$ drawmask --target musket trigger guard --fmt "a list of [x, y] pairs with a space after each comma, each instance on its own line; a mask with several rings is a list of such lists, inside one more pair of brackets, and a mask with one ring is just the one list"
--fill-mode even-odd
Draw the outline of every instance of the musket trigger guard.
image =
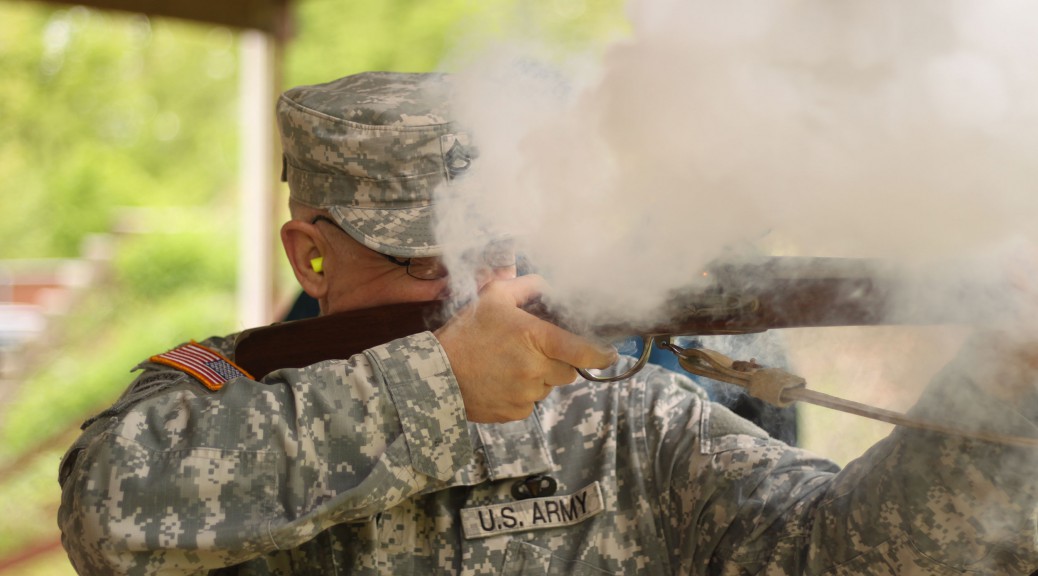
[[576, 368], [577, 372], [584, 378], [589, 381], [602, 383], [609, 382], [615, 382], [628, 379], [638, 372], [648, 363], [652, 350], [656, 343], [657, 336], [642, 336], [643, 347], [641, 355], [633, 366], [621, 374], [613, 376], [597, 376], [590, 373], [589, 369], [580, 368]]

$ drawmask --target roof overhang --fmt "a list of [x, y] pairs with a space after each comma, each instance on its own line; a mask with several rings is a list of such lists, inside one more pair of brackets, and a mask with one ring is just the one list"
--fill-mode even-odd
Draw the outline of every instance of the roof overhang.
[[150, 16], [165, 16], [244, 29], [254, 29], [270, 34], [278, 40], [286, 40], [290, 32], [289, 20], [291, 0], [82, 0], [78, 1], [44, 0], [54, 3], [79, 5], [102, 9], [106, 9], [146, 14]]

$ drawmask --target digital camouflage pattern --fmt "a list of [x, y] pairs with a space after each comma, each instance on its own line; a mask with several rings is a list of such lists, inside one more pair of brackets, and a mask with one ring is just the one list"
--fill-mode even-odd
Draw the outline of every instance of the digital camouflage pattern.
[[[651, 366], [629, 380], [609, 384], [582, 382], [558, 388], [524, 421], [500, 425], [468, 424], [458, 384], [437, 339], [427, 332], [383, 344], [351, 358], [272, 372], [259, 382], [241, 376], [214, 390], [170, 366], [148, 362], [120, 401], [91, 421], [61, 463], [62, 503], [58, 513], [64, 547], [81, 575], [148, 574], [332, 575], [337, 574], [530, 574], [863, 575], [1028, 574], [1037, 567], [1035, 451], [899, 429], [846, 469], [767, 437], [761, 430], [713, 403], [685, 377]], [[292, 197], [330, 212], [349, 233], [377, 251], [403, 257], [433, 255], [439, 250], [430, 234], [434, 190], [464, 170], [475, 153], [466, 134], [448, 121], [449, 80], [446, 76], [370, 73], [288, 91], [277, 106]], [[925, 416], [1038, 437], [1035, 397], [1001, 404], [953, 369], [940, 376], [916, 409]], [[233, 360], [233, 337], [202, 342]]]
[[[379, 346], [353, 358], [271, 373], [261, 383], [238, 377], [213, 393], [184, 373], [149, 363], [118, 404], [91, 423], [63, 461], [60, 521], [66, 551], [81, 574], [456, 574], [805, 574], [862, 575], [1029, 574], [1037, 567], [1035, 451], [900, 429], [841, 472], [830, 462], [776, 441], [706, 398], [684, 377], [651, 366], [629, 381], [611, 384], [582, 382], [559, 388], [525, 421], [501, 425], [467, 424], [456, 381], [434, 336], [424, 333]], [[962, 425], [985, 423], [1004, 432], [1035, 434], [1034, 410], [1002, 405], [951, 369], [937, 378], [916, 410], [929, 417], [954, 418]], [[524, 505], [511, 494], [517, 481], [544, 474], [557, 482], [557, 491]], [[203, 342], [231, 357], [233, 338]], [[466, 539], [461, 511], [484, 532]], [[600, 492], [601, 511], [593, 511], [595, 490]], [[526, 506], [526, 515], [504, 510]]]
[[469, 135], [449, 120], [450, 76], [438, 74], [371, 72], [350, 76], [324, 84], [294, 88], [284, 93], [276, 104], [285, 161], [285, 174], [293, 199], [312, 207], [327, 209], [347, 232], [361, 243], [378, 252], [400, 257], [419, 257], [440, 255], [433, 233], [433, 192], [467, 169], [474, 152]]

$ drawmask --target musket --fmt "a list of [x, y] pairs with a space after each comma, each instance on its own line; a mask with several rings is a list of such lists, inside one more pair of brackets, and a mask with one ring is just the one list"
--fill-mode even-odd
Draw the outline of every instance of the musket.
[[[643, 354], [625, 373], [610, 377], [600, 377], [578, 368], [584, 378], [602, 382], [628, 379], [644, 367], [654, 346], [676, 353], [682, 367], [691, 373], [744, 387], [750, 395], [779, 406], [803, 401], [894, 424], [999, 443], [1038, 446], [1038, 439], [961, 429], [834, 397], [807, 388], [804, 379], [777, 368], [767, 368], [752, 361], [736, 361], [714, 351], [678, 346], [675, 337], [758, 333], [773, 329], [813, 327], [974, 323], [991, 315], [992, 310], [941, 305], [941, 298], [927, 298], [940, 282], [931, 279], [909, 278], [880, 261], [864, 259], [796, 257], [772, 257], [714, 263], [698, 274], [688, 287], [675, 291], [658, 313], [649, 316], [665, 320], [603, 323], [587, 326], [579, 319], [538, 300], [524, 307], [528, 312], [563, 327], [607, 341], [634, 336], [644, 339]], [[236, 343], [235, 363], [258, 379], [280, 368], [299, 368], [330, 359], [343, 359], [392, 340], [439, 327], [448, 319], [445, 302], [439, 300], [388, 305], [269, 325], [241, 332]], [[971, 288], [953, 283], [942, 288], [968, 292]]]
[[[879, 262], [864, 259], [772, 257], [745, 261], [714, 264], [692, 278], [689, 287], [675, 292], [655, 317], [664, 321], [603, 323], [580, 331], [607, 341], [633, 335], [657, 342], [662, 337], [752, 333], [781, 328], [865, 325], [906, 322], [890, 313], [891, 292], [896, 289], [894, 278]], [[234, 361], [257, 379], [278, 368], [298, 368], [329, 359], [343, 359], [391, 340], [442, 326], [447, 319], [442, 300], [387, 305], [253, 328], [238, 335]], [[540, 317], [571, 329], [581, 321], [538, 300], [524, 309]]]

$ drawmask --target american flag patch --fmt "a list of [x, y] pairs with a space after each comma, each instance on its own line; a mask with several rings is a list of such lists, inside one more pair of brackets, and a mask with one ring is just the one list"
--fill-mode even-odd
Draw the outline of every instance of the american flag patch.
[[239, 377], [253, 378], [248, 373], [220, 354], [193, 341], [161, 354], [152, 356], [150, 361], [170, 366], [188, 373], [198, 379], [209, 389], [215, 391], [220, 389], [226, 381]]

